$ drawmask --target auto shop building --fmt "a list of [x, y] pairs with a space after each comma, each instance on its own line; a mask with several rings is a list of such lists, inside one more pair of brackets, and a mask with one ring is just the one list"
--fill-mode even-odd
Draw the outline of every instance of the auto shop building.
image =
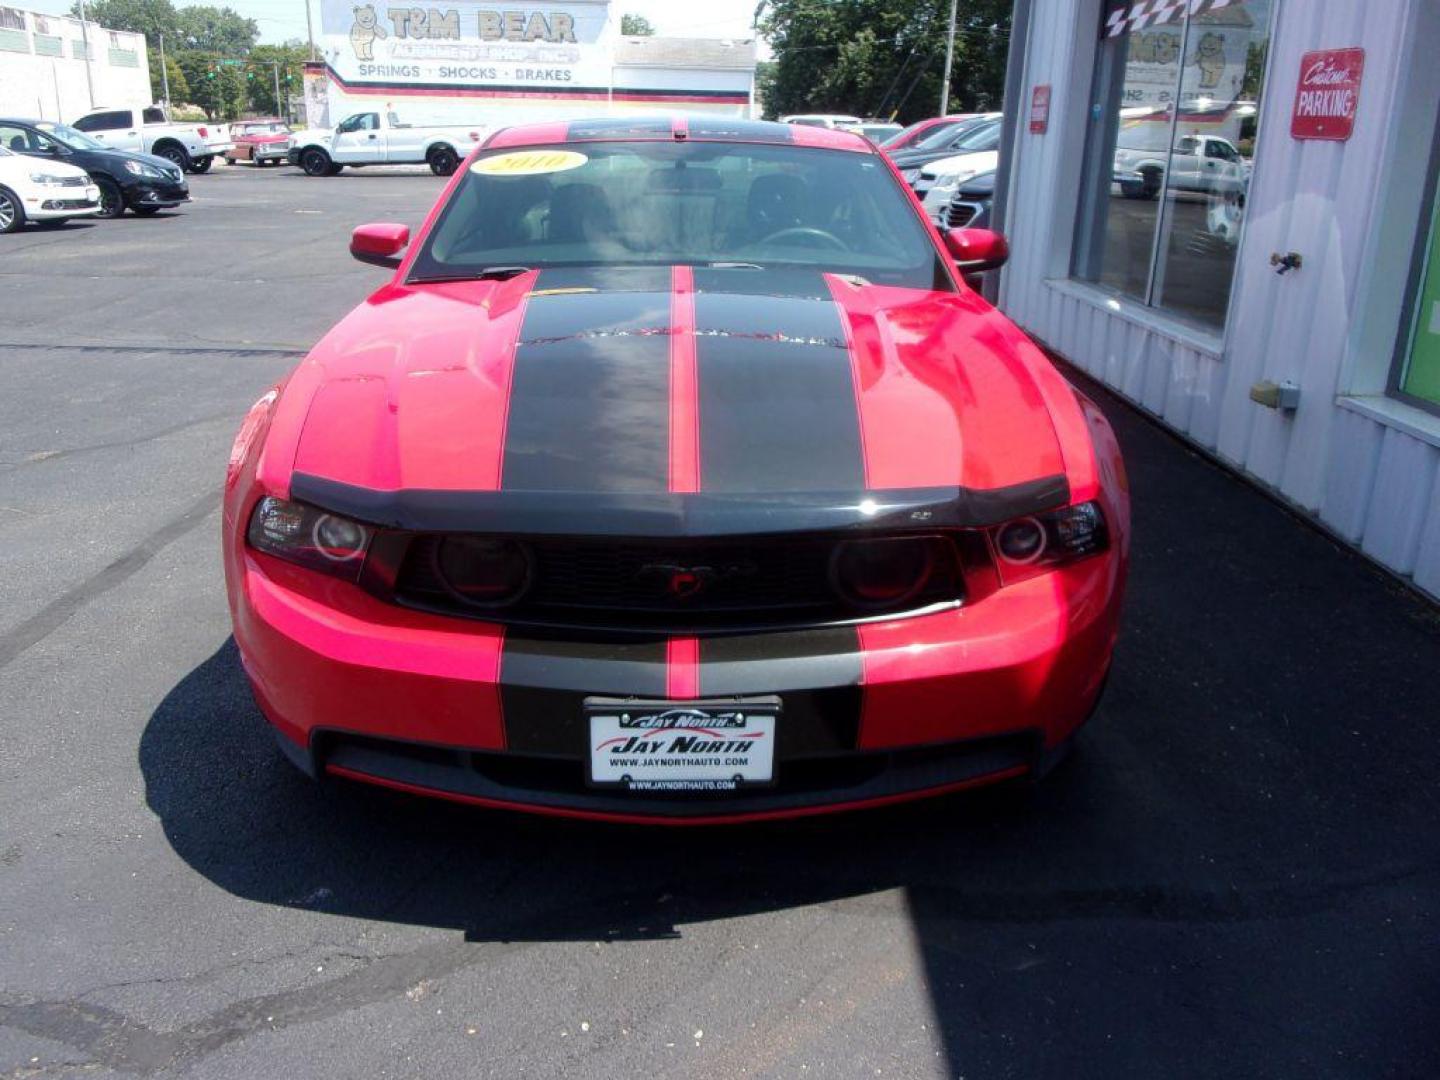
[[1440, 6], [1431, 0], [1017, 0], [1011, 59], [1012, 140], [1001, 212], [1013, 253], [1000, 283], [1000, 305], [1030, 332], [1198, 446], [1249, 476], [1393, 572], [1440, 597], [1440, 232], [1437, 227]]

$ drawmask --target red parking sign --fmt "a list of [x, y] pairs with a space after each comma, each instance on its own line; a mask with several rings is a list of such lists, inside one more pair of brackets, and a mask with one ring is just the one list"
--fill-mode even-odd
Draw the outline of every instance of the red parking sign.
[[1362, 47], [1309, 52], [1302, 57], [1292, 118], [1292, 138], [1346, 141], [1353, 132], [1363, 74], [1365, 53]]
[[1029, 129], [1031, 133], [1041, 134], [1046, 132], [1048, 125], [1048, 118], [1051, 95], [1051, 86], [1047, 84], [1040, 84], [1033, 88]]

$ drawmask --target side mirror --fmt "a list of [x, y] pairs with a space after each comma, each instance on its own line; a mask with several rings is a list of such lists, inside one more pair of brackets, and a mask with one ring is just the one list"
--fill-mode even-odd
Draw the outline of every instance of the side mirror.
[[948, 229], [944, 234], [945, 247], [961, 271], [968, 276], [1003, 267], [1008, 259], [1008, 242], [1003, 234], [988, 229], [972, 228]]
[[355, 259], [367, 263], [393, 269], [400, 265], [402, 252], [409, 242], [409, 227], [401, 224], [387, 223], [375, 223], [360, 226], [353, 230], [350, 245], [350, 253]]

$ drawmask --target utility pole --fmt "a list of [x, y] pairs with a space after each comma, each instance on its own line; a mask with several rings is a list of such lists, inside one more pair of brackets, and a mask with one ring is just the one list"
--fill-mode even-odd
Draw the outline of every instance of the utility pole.
[[944, 116], [948, 114], [948, 106], [956, 29], [957, 9], [957, 0], [951, 0], [950, 5], [948, 34], [941, 94], [939, 115]]
[[288, 121], [288, 108], [282, 112], [280, 93], [279, 68], [279, 60], [272, 61], [273, 67], [275, 94], [275, 99], [277, 111], [277, 116], [283, 116]]
[[170, 97], [170, 91], [168, 83], [168, 72], [165, 53], [163, 32], [158, 34], [161, 64], [163, 93], [163, 101], [168, 113], [171, 102]]
[[318, 59], [315, 43], [312, 20], [310, 0], [305, 0], [307, 25], [307, 32], [309, 39], [309, 59], [313, 62]]
[[82, 25], [82, 39], [85, 49], [85, 69], [90, 108], [94, 108], [95, 102], [91, 69], [91, 49], [88, 37], [88, 22], [86, 14], [84, 0], [79, 0], [80, 12], [80, 17]]

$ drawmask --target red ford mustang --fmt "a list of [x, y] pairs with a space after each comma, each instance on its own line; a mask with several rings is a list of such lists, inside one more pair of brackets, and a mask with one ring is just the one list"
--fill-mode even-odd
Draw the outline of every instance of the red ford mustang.
[[224, 559], [236, 641], [256, 697], [287, 755], [303, 769], [488, 805], [634, 821], [731, 821], [879, 804], [1045, 771], [1096, 706], [1116, 635], [1130, 529], [1126, 478], [1110, 425], [1025, 336], [965, 284], [961, 274], [1000, 264], [1004, 239], [981, 231], [934, 232], [887, 160], [857, 135], [732, 119], [596, 119], [503, 130], [458, 172], [414, 239], [399, 225], [362, 226], [351, 241], [356, 257], [395, 267], [394, 277], [335, 327], [246, 417], [230, 457], [224, 511]]

